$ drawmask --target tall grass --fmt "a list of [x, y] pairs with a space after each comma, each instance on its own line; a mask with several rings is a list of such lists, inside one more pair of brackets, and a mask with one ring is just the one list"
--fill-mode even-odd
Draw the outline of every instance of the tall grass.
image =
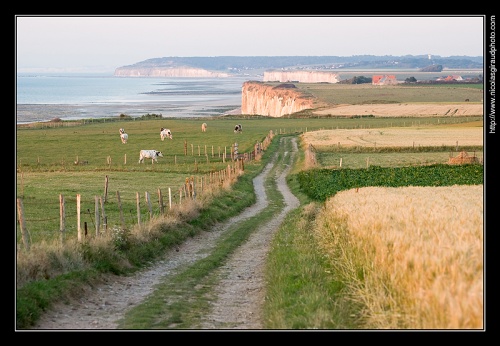
[[342, 191], [327, 201], [316, 219], [315, 236], [322, 251], [326, 254], [336, 274], [348, 287], [347, 295], [354, 303], [362, 306], [358, 319], [366, 329], [483, 329], [483, 185], [472, 186], [383, 188], [371, 187]]
[[333, 275], [332, 266], [326, 261], [323, 253], [318, 249], [314, 234], [311, 230], [314, 226], [314, 221], [320, 208], [319, 204], [311, 203], [293, 211], [288, 215], [273, 239], [266, 265], [266, 299], [264, 305], [264, 322], [267, 329], [358, 329], [359, 327], [355, 318], [356, 306], [340, 294], [345, 284]]

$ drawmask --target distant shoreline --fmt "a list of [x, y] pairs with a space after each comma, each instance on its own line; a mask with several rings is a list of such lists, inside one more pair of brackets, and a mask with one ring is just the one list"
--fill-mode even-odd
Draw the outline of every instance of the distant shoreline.
[[71, 121], [97, 119], [118, 119], [121, 114], [134, 118], [137, 118], [147, 114], [158, 114], [165, 118], [188, 118], [215, 117], [223, 115], [234, 115], [241, 114], [241, 106], [238, 104], [230, 105], [226, 104], [222, 105], [220, 101], [200, 104], [191, 102], [185, 105], [165, 105], [161, 103], [116, 104], [27, 104], [17, 105], [16, 110], [16, 124], [19, 125], [37, 123], [50, 122], [55, 119], [59, 119], [63, 121]]

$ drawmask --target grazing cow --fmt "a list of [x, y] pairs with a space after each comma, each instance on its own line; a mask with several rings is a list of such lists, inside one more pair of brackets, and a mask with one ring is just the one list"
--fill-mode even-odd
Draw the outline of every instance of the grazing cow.
[[201, 127], [202, 132], [206, 132], [207, 126], [206, 122], [205, 124], [204, 122]]
[[154, 162], [154, 161], [158, 162], [157, 158], [159, 157], [163, 157], [163, 156], [162, 152], [155, 150], [141, 150], [140, 153], [139, 163], [143, 163], [145, 158], [153, 160], [152, 161], [152, 165]]
[[234, 129], [234, 133], [241, 133], [242, 131], [242, 126], [241, 124], [237, 124]]
[[164, 139], [168, 137], [170, 139], [172, 139], [172, 134], [170, 130], [165, 128], [161, 128], [160, 136], [162, 141], [164, 141]]
[[122, 128], [120, 128], [119, 131], [121, 140], [123, 144], [126, 144], [128, 140], [128, 134], [126, 134], [124, 129]]

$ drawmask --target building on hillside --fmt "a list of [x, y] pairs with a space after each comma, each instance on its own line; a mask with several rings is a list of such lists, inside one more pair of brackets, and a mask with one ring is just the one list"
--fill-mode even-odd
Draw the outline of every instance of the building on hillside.
[[398, 84], [398, 82], [395, 76], [396, 75], [374, 75], [372, 78], [372, 85], [393, 85]]

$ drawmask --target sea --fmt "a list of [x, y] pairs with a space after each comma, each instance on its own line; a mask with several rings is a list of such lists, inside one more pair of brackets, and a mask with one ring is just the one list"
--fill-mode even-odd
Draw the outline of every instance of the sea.
[[[148, 114], [155, 114], [173, 118], [219, 116], [229, 114], [238, 114], [241, 109], [241, 92], [243, 83], [251, 79], [246, 76], [239, 76], [223, 78], [205, 78], [117, 77], [105, 74], [50, 74], [18, 73], [16, 80], [16, 124], [50, 121], [55, 118], [63, 120], [74, 120], [118, 117], [122, 114], [133, 117], [138, 117]], [[258, 80], [256, 76], [253, 80]]]

